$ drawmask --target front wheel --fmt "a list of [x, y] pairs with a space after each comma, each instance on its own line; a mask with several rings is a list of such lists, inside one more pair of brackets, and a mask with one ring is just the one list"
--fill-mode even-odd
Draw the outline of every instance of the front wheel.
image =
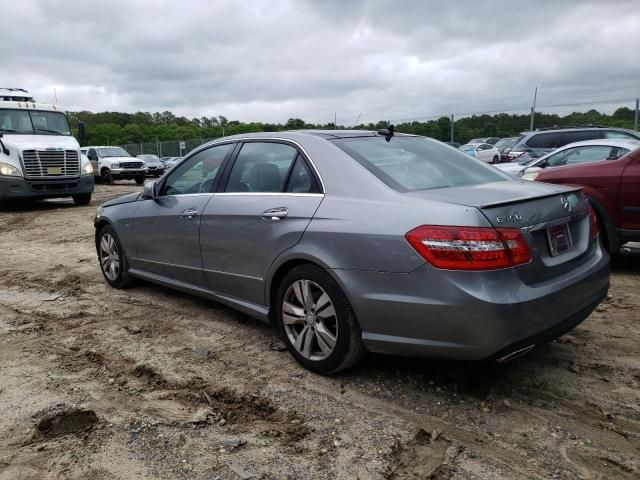
[[101, 171], [101, 177], [102, 183], [108, 185], [112, 185], [113, 183], [113, 177], [109, 169], [105, 168]]
[[360, 360], [365, 353], [361, 332], [347, 298], [339, 286], [329, 274], [320, 268], [312, 265], [303, 265], [293, 269], [285, 276], [278, 289], [276, 309], [276, 321], [289, 350], [296, 360], [308, 369], [321, 374], [329, 374], [348, 368]]
[[109, 225], [105, 225], [100, 231], [96, 241], [96, 246], [101, 269], [104, 277], [108, 284], [115, 288], [125, 288], [132, 284], [132, 280], [128, 273], [129, 267], [123, 250], [117, 235], [113, 227]]
[[135, 177], [135, 181], [137, 185], [143, 185], [145, 181], [145, 177], [144, 175], [140, 175]]
[[76, 205], [89, 205], [91, 201], [92, 195], [91, 193], [86, 193], [82, 194], [79, 194], [71, 196], [73, 200]]
[[492, 160], [492, 163], [495, 164], [500, 163], [500, 160], [498, 156], [494, 156]]

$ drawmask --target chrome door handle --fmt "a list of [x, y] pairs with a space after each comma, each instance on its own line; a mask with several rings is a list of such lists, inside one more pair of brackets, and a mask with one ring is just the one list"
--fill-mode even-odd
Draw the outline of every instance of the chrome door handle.
[[262, 213], [261, 218], [272, 221], [277, 221], [286, 218], [288, 214], [288, 209], [285, 207], [276, 207], [278, 208], [273, 208], [266, 211]]
[[197, 215], [198, 211], [198, 209], [196, 208], [190, 208], [185, 210], [184, 210], [181, 215], [182, 218], [187, 218], [191, 219], [195, 217]]

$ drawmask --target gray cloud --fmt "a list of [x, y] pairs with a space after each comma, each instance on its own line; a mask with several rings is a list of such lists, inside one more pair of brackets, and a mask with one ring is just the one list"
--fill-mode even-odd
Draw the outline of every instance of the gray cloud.
[[197, 2], [133, 1], [41, 1], [3, 4], [3, 32], [0, 53], [3, 65], [3, 85], [28, 87], [41, 101], [51, 101], [55, 87], [61, 104], [72, 110], [170, 111], [185, 116], [220, 115], [243, 120], [281, 121], [296, 116], [312, 121], [329, 121], [336, 111], [340, 122], [351, 123], [361, 112], [363, 121], [396, 118], [425, 117], [439, 113], [481, 111], [528, 107], [534, 86], [540, 85], [540, 103], [549, 104], [637, 97], [639, 69], [634, 46], [640, 44], [640, 12], [635, 1], [602, 2], [598, 1], [484, 1], [468, 2], [310, 1]]

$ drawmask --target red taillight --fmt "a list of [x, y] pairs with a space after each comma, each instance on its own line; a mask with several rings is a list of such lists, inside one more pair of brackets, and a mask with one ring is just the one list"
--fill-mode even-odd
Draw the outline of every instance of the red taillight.
[[410, 245], [434, 267], [442, 269], [465, 270], [490, 270], [511, 267], [528, 263], [531, 259], [529, 248], [519, 229], [513, 229], [486, 227], [428, 226], [420, 226], [408, 232], [405, 236]]
[[596, 213], [593, 207], [592, 207], [590, 203], [589, 206], [590, 228], [592, 238], [596, 238], [599, 234], [600, 230], [598, 222]]

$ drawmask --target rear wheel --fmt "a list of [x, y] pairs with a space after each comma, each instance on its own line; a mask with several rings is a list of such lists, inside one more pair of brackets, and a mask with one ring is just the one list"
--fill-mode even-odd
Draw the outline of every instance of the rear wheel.
[[360, 329], [347, 299], [340, 287], [327, 272], [313, 265], [302, 265], [291, 270], [284, 278], [279, 287], [276, 308], [276, 319], [282, 335], [289, 350], [298, 362], [310, 370], [323, 374], [333, 373], [350, 367], [362, 358], [365, 352]]
[[101, 172], [101, 177], [102, 183], [108, 185], [112, 185], [113, 183], [113, 177], [109, 169], [108, 168], [104, 168]]
[[74, 195], [72, 197], [75, 204], [80, 205], [89, 205], [92, 197], [92, 193], [86, 193], [82, 194]]
[[135, 181], [137, 185], [143, 185], [145, 181], [145, 177], [144, 175], [140, 175], [135, 177]]
[[129, 267], [124, 252], [114, 229], [109, 225], [105, 225], [100, 231], [96, 242], [96, 246], [101, 269], [107, 283], [115, 288], [126, 288], [132, 284], [132, 280], [128, 272]]

